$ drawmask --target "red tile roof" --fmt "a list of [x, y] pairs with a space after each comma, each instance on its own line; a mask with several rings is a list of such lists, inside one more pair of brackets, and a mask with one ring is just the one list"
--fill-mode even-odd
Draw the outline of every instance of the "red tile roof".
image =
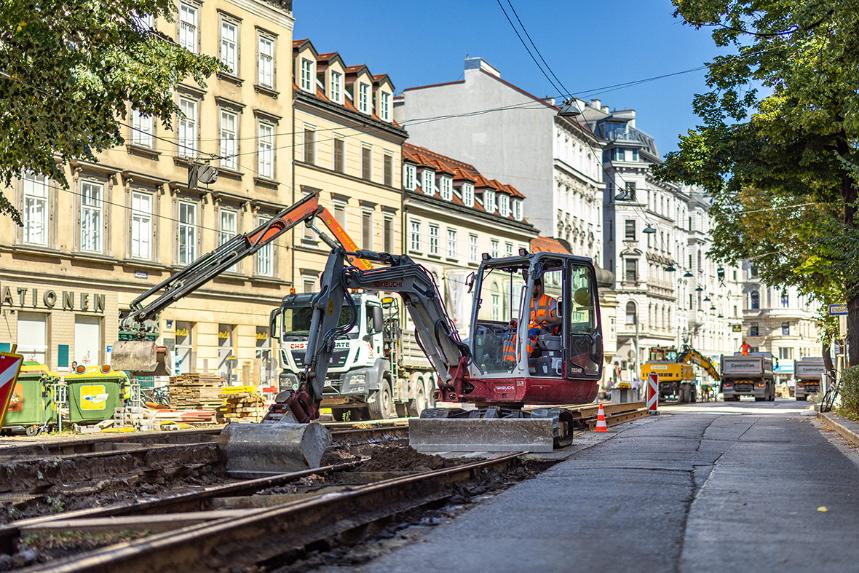
[[564, 254], [571, 254], [571, 251], [559, 240], [551, 237], [539, 236], [530, 240], [530, 250], [532, 253], [545, 252]]

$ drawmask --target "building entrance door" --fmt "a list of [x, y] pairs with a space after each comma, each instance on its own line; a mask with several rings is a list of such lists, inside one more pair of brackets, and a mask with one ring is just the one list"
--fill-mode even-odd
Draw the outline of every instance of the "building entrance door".
[[80, 365], [98, 365], [100, 360], [101, 338], [101, 320], [99, 317], [83, 316], [76, 316], [75, 321], [75, 331], [74, 360]]

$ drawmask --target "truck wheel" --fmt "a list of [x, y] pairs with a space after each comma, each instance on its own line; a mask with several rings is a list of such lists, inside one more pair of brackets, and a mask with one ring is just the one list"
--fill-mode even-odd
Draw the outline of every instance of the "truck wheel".
[[394, 409], [391, 386], [387, 380], [382, 380], [379, 391], [371, 392], [368, 398], [368, 409], [371, 419], [388, 419], [393, 417]]
[[413, 417], [420, 417], [421, 413], [428, 407], [428, 404], [425, 385], [422, 379], [416, 391], [416, 397], [408, 402], [408, 414]]
[[37, 436], [39, 432], [39, 426], [35, 425], [30, 425], [25, 428], [25, 434], [30, 437]]

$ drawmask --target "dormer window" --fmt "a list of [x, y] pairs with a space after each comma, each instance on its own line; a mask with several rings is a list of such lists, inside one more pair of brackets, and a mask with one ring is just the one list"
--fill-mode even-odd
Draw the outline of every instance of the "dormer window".
[[369, 84], [363, 83], [358, 83], [359, 88], [358, 109], [361, 113], [370, 114], [370, 88]]
[[519, 199], [514, 199], [512, 207], [513, 212], [513, 216], [516, 221], [521, 221], [523, 217], [522, 210], [522, 201]]
[[443, 200], [450, 201], [452, 198], [452, 178], [448, 176], [441, 176], [440, 181], [440, 193]]
[[380, 118], [384, 121], [390, 121], [390, 112], [391, 94], [387, 92], [381, 92], [380, 99]]
[[510, 211], [509, 196], [505, 194], [501, 194], [499, 197], [499, 210], [500, 214], [504, 217], [508, 217], [510, 215]]
[[343, 76], [339, 71], [332, 70], [330, 73], [330, 99], [335, 102], [341, 104], [343, 103]]
[[405, 189], [410, 191], [414, 191], [416, 187], [416, 166], [411, 164], [405, 164], [403, 171], [403, 185]]
[[435, 189], [435, 172], [430, 169], [424, 169], [422, 176], [422, 187], [425, 194], [430, 196], [434, 195]]
[[463, 202], [466, 207], [474, 207], [474, 187], [472, 183], [464, 182], [462, 188], [462, 196]]
[[494, 213], [496, 209], [495, 198], [495, 191], [487, 189], [484, 192], [484, 210], [490, 213]]
[[305, 58], [301, 58], [300, 77], [300, 88], [304, 91], [313, 93], [313, 87], [315, 74], [313, 69], [314, 65], [312, 60]]

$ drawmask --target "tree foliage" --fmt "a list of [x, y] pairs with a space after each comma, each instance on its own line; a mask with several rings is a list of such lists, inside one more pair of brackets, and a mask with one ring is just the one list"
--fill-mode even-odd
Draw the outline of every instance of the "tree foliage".
[[[0, 183], [7, 185], [25, 169], [50, 176], [56, 183], [68, 186], [62, 167], [64, 162], [73, 159], [95, 159], [94, 154], [123, 142], [122, 127], [116, 120], [126, 118], [129, 105], [159, 120], [168, 128], [177, 109], [173, 97], [173, 87], [188, 76], [201, 85], [218, 67], [216, 59], [190, 53], [168, 38], [151, 29], [135, 14], [145, 14], [174, 20], [175, 7], [171, 0], [3, 0], [0, 10]], [[0, 195], [0, 214], [8, 214], [20, 225], [20, 216], [7, 197]]]
[[[850, 323], [859, 323], [859, 230], [856, 219], [859, 120], [859, 0], [674, 0], [676, 15], [693, 27], [710, 29], [714, 42], [729, 51], [708, 63], [707, 92], [695, 96], [692, 106], [701, 119], [700, 125], [681, 137], [678, 151], [669, 153], [657, 176], [704, 186], [714, 199], [713, 256], [728, 263], [752, 258], [764, 281], [773, 286], [794, 285], [824, 303], [850, 301]], [[859, 343], [851, 347], [851, 364], [859, 357]]]

